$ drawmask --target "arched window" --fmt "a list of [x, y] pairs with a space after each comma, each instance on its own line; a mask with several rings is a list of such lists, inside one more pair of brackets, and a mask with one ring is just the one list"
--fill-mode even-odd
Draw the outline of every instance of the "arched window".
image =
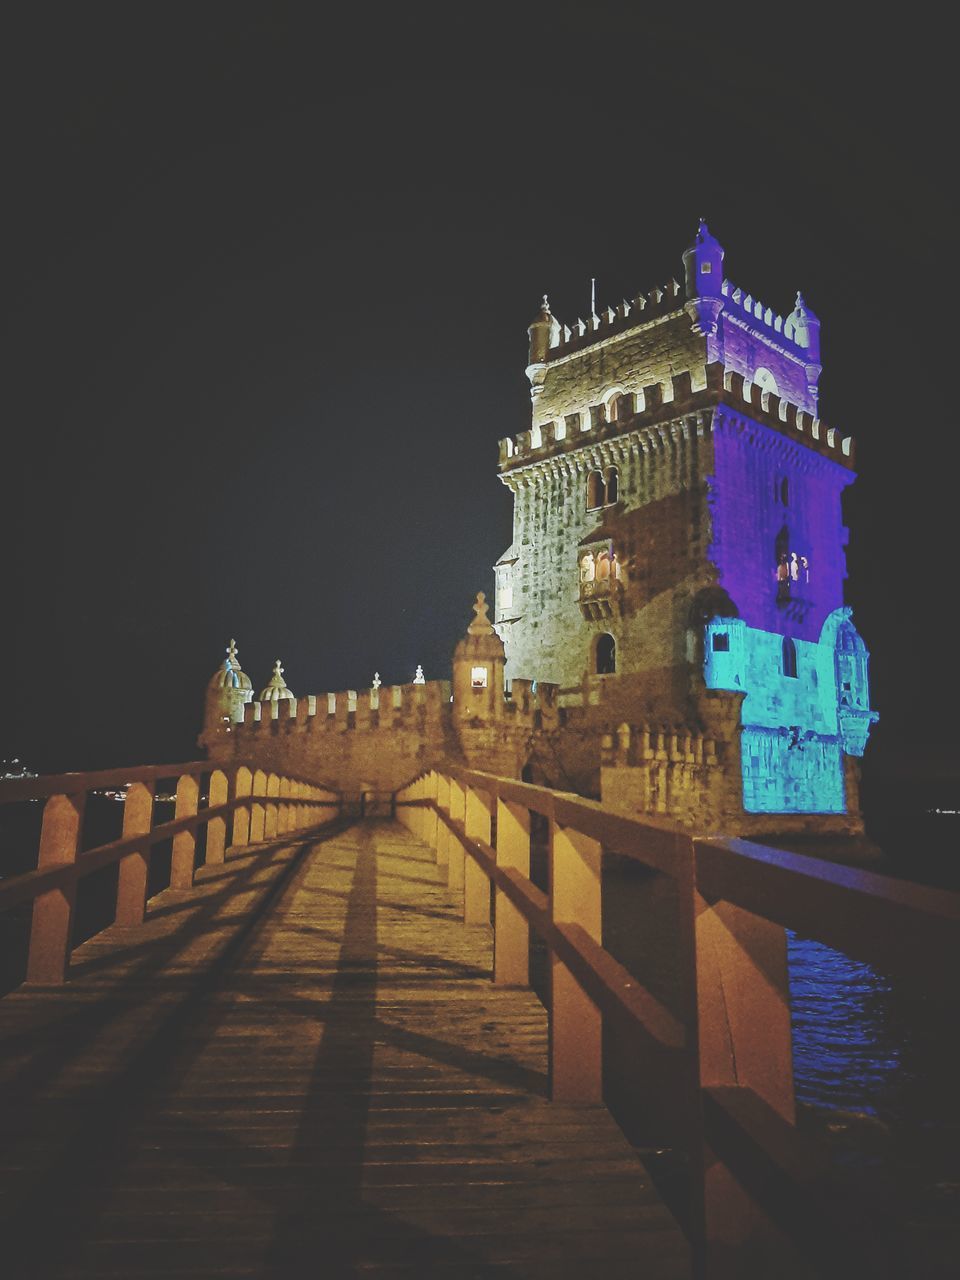
[[596, 575], [596, 568], [594, 558], [590, 553], [586, 553], [582, 558], [580, 562], [580, 576], [581, 582], [590, 582], [594, 580]]
[[619, 478], [617, 469], [611, 466], [606, 473], [606, 505], [610, 505], [616, 503], [618, 499]]
[[788, 637], [784, 637], [782, 643], [782, 668], [784, 677], [797, 678], [797, 653], [795, 644], [792, 638]]
[[596, 562], [596, 578], [600, 580], [609, 579], [611, 568], [609, 556], [607, 552], [602, 552], [598, 554]]
[[616, 670], [616, 645], [613, 636], [608, 633], [603, 633], [598, 637], [595, 650], [595, 665], [597, 674], [614, 674]]
[[599, 471], [591, 471], [588, 476], [588, 484], [587, 505], [588, 509], [598, 508], [604, 505], [605, 489], [603, 478]]

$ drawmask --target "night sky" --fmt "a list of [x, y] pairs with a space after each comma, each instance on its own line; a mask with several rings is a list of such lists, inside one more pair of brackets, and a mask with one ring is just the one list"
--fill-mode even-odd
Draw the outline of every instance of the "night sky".
[[3, 554], [0, 756], [18, 755], [39, 770], [194, 758], [206, 684], [232, 635], [257, 689], [279, 654], [295, 694], [410, 680], [419, 661], [430, 678], [444, 677], [477, 589], [492, 593], [492, 565], [510, 542], [510, 497], [496, 477], [497, 439], [527, 426], [526, 329], [545, 290], [561, 321], [587, 313], [591, 275], [602, 306], [677, 277], [701, 213], [723, 244], [729, 278], [786, 314], [799, 287], [823, 321], [822, 418], [857, 437], [860, 479], [850, 498], [849, 604], [872, 653], [876, 757], [955, 758], [958, 451], [953, 388], [956, 368], [955, 72], [945, 31], [880, 25], [841, 28], [804, 6], [769, 7], [756, 18], [701, 17], [689, 6], [653, 23], [643, 5], [448, 6], [440, 22], [416, 6], [363, 7], [354, 25], [312, 5], [34, 4], [4, 27]]

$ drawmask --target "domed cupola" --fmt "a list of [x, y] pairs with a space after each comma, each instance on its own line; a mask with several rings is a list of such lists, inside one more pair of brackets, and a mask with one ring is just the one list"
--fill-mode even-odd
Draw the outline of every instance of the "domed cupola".
[[240, 666], [238, 659], [238, 653], [235, 640], [231, 639], [224, 661], [211, 678], [208, 687], [213, 690], [233, 689], [252, 694], [253, 685], [250, 679]]
[[220, 734], [229, 730], [230, 724], [242, 722], [244, 705], [252, 700], [253, 688], [251, 680], [240, 667], [235, 640], [231, 639], [224, 661], [208, 681], [205, 704], [204, 729], [200, 739], [200, 745], [208, 746]]
[[294, 699], [295, 697], [291, 690], [287, 687], [283, 678], [283, 669], [279, 657], [275, 662], [271, 678], [267, 685], [261, 692], [259, 696], [259, 702], [276, 702], [287, 699]]

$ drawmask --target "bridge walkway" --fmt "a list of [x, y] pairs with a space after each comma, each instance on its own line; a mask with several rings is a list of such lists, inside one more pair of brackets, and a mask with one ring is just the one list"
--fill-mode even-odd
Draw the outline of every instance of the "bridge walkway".
[[546, 1012], [531, 991], [492, 985], [490, 928], [464, 925], [429, 851], [397, 824], [370, 822], [329, 828], [308, 844], [276, 843], [201, 869], [192, 891], [167, 890], [153, 899], [145, 925], [110, 928], [75, 951], [67, 987], [23, 988], [0, 1003], [0, 1185], [8, 1212], [3, 1234], [6, 1278], [323, 1277], [573, 1280], [689, 1277], [689, 1248], [639, 1160], [602, 1107], [552, 1104], [546, 1098]]

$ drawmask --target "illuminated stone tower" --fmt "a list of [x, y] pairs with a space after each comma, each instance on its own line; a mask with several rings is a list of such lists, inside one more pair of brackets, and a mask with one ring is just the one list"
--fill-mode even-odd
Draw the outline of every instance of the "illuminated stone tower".
[[[693, 245], [683, 254], [684, 278], [567, 326], [552, 316], [547, 299], [529, 329], [532, 429], [501, 443], [500, 476], [515, 497], [513, 542], [496, 567], [495, 626], [505, 645], [505, 679], [556, 683], [560, 702], [629, 739], [631, 723], [684, 724], [728, 739], [726, 808], [755, 814], [858, 814], [852, 758], [861, 755], [875, 714], [868, 706], [867, 653], [843, 602], [847, 532], [842, 523], [840, 494], [854, 479], [852, 442], [818, 419], [819, 321], [798, 293], [794, 310], [783, 317], [724, 277], [724, 250], [702, 222]], [[670, 798], [660, 795], [645, 805], [671, 812]], [[633, 747], [618, 763], [640, 767]]]

